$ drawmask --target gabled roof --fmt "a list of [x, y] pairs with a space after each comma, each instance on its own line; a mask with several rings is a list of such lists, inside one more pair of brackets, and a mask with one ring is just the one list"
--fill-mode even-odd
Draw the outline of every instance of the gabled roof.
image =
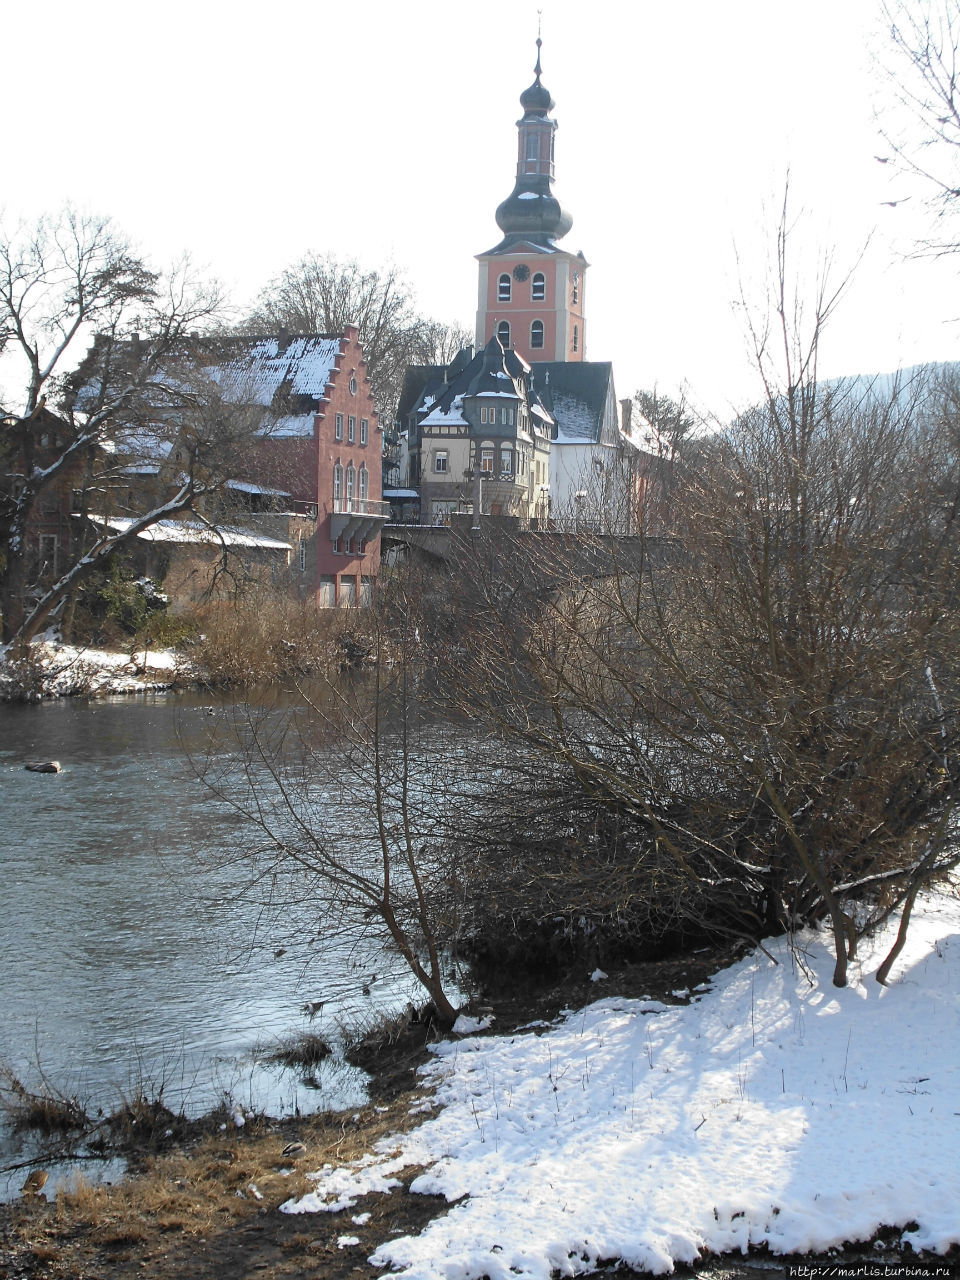
[[532, 371], [536, 392], [552, 411], [557, 423], [556, 444], [599, 443], [604, 437], [608, 410], [616, 404], [614, 391], [612, 362], [564, 362], [554, 361], [534, 363]]
[[336, 369], [336, 361], [341, 353], [341, 337], [337, 335], [302, 335], [285, 338], [266, 337], [231, 340], [231, 357], [211, 367], [209, 375], [227, 390], [235, 387], [239, 398], [266, 406], [274, 405], [278, 393], [291, 397], [308, 397], [313, 400], [326, 399], [326, 389]]
[[[420, 420], [426, 425], [463, 423], [462, 404], [464, 397], [505, 395], [515, 399], [527, 399], [532, 412], [536, 411], [538, 398], [537, 391], [531, 389], [530, 376], [531, 366], [513, 350], [505, 350], [495, 335], [481, 351], [466, 363], [459, 361], [451, 366], [415, 366], [407, 374], [426, 369], [432, 370], [431, 377], [411, 379], [410, 386], [420, 380], [423, 389], [414, 404], [420, 412], [426, 411], [428, 416]], [[542, 405], [543, 411], [535, 415], [548, 426], [552, 424], [549, 405]]]

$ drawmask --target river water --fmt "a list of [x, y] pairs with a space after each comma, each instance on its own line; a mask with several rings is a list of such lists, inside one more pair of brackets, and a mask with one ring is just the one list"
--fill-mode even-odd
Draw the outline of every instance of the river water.
[[[108, 1111], [139, 1088], [190, 1114], [205, 1111], [224, 1098], [279, 1114], [360, 1103], [364, 1078], [337, 1058], [328, 1060], [311, 1084], [261, 1064], [257, 1052], [304, 1028], [325, 1034], [393, 1011], [417, 990], [400, 962], [370, 942], [324, 944], [322, 922], [286, 912], [281, 927], [238, 893], [237, 872], [226, 857], [242, 836], [243, 819], [210, 795], [190, 762], [209, 734], [211, 710], [192, 695], [155, 695], [90, 702], [64, 699], [35, 706], [0, 705], [0, 1061], [33, 1088], [45, 1078], [57, 1089]], [[13, 1162], [18, 1143], [0, 1118], [0, 1167]], [[26, 762], [59, 759], [60, 775], [26, 773]], [[0, 1174], [0, 1199], [24, 1177]], [[318, 999], [325, 1004], [309, 1023], [301, 1005]]]

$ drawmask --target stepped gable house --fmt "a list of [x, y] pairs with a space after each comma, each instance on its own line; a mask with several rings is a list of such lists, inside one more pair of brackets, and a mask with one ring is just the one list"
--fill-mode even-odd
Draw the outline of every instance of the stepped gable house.
[[[506, 353], [508, 377], [521, 366], [525, 371], [517, 383], [516, 412], [524, 411], [528, 424], [551, 424], [549, 458], [538, 459], [547, 488], [528, 504], [530, 517], [566, 526], [582, 522], [624, 532], [633, 530], [641, 484], [642, 457], [637, 438], [622, 429], [611, 363], [586, 361], [585, 287], [588, 264], [582, 252], [571, 252], [559, 243], [571, 231], [573, 220], [554, 195], [556, 121], [549, 115], [555, 104], [542, 81], [539, 37], [534, 82], [521, 94], [516, 177], [513, 190], [495, 211], [502, 239], [480, 255], [476, 343], [488, 364], [498, 359], [492, 343]], [[408, 372], [397, 416], [408, 434], [411, 485], [420, 487], [422, 521], [433, 523], [458, 501], [472, 503], [468, 474], [456, 474], [451, 452], [444, 491], [438, 470], [437, 428], [456, 426], [470, 438], [470, 459], [494, 448], [493, 473], [504, 478], [488, 417], [477, 419], [470, 396], [462, 393], [463, 358], [448, 367], [414, 366]], [[501, 491], [490, 483], [481, 499], [484, 515], [503, 505]], [[462, 423], [453, 423], [453, 401], [459, 394]], [[519, 434], [514, 441], [515, 466], [522, 465], [521, 442]], [[512, 487], [515, 494], [520, 476], [514, 471]]]
[[[369, 596], [380, 565], [380, 531], [390, 512], [382, 500], [381, 433], [356, 327], [348, 325], [342, 334], [234, 336], [195, 340], [192, 356], [229, 402], [263, 412], [259, 424], [219, 492], [203, 498], [202, 520], [179, 517], [162, 521], [137, 536], [147, 573], [162, 578], [175, 607], [229, 592], [239, 566], [244, 580], [270, 580], [324, 606], [363, 603]], [[85, 504], [85, 517], [95, 525], [124, 530], [135, 516], [157, 505], [180, 484], [181, 435], [175, 420], [135, 424], [122, 434], [111, 485], [96, 492], [96, 505]], [[217, 575], [225, 551], [234, 561], [229, 575]], [[86, 372], [81, 365], [77, 403], [82, 409]]]
[[380, 530], [389, 515], [389, 506], [382, 501], [381, 432], [356, 326], [347, 326], [342, 335], [302, 335], [238, 340], [231, 359], [216, 368], [213, 375], [237, 388], [237, 397], [263, 405], [267, 411], [262, 434], [252, 451], [246, 475], [236, 477], [235, 490], [289, 497], [296, 511], [306, 511], [317, 520], [313, 536], [297, 538], [293, 568], [302, 578], [302, 594], [313, 594], [321, 606], [360, 603], [368, 596], [380, 567]]

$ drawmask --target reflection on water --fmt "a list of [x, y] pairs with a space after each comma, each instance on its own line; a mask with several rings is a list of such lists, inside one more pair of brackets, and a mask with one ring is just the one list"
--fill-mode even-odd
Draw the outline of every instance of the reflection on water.
[[[323, 1033], [339, 1021], [363, 1020], [406, 999], [414, 987], [395, 958], [368, 950], [346, 954], [338, 943], [294, 946], [299, 921], [288, 918], [283, 939], [273, 936], [254, 905], [238, 900], [228, 867], [200, 873], [195, 854], [228, 851], [239, 836], [237, 816], [213, 800], [192, 769], [183, 747], [198, 749], [211, 721], [190, 695], [152, 695], [92, 703], [64, 700], [31, 707], [0, 705], [0, 870], [4, 901], [0, 921], [0, 1060], [33, 1084], [39, 1067], [60, 1088], [109, 1109], [143, 1082], [150, 1093], [163, 1086], [166, 1104], [197, 1114], [228, 1093], [243, 1105], [262, 1106], [276, 1113], [358, 1103], [362, 1095], [362, 1078], [341, 1062], [329, 1059], [319, 1075], [320, 1091], [254, 1065], [251, 1051], [306, 1027], [301, 1006], [307, 999], [326, 1001], [310, 1029]], [[58, 776], [25, 772], [26, 761], [58, 758], [64, 769]], [[0, 1166], [10, 1149], [0, 1134]]]

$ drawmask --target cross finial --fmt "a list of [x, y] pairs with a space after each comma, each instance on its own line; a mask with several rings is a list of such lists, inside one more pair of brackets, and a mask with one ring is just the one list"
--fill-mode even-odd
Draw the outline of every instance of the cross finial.
[[535, 69], [535, 74], [538, 81], [541, 75], [541, 68], [540, 51], [542, 44], [541, 34], [542, 26], [542, 10], [538, 10], [538, 34], [536, 42], [537, 50], [537, 57]]

